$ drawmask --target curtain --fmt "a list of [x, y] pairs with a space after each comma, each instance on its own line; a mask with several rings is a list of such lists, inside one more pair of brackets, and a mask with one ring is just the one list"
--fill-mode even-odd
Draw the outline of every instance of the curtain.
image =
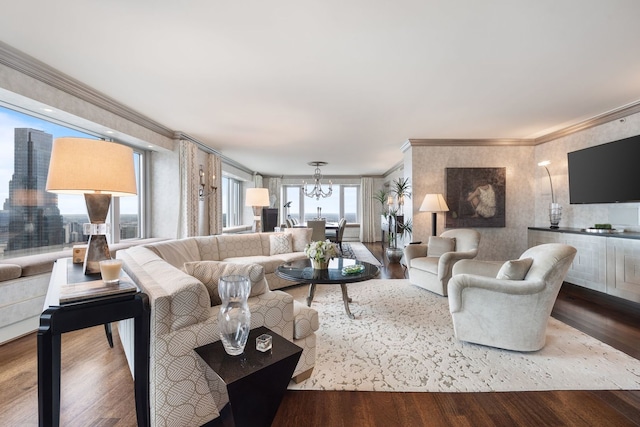
[[199, 195], [198, 196], [199, 184], [199, 170], [196, 164], [197, 146], [192, 142], [185, 140], [179, 140], [179, 163], [180, 185], [179, 217], [177, 234], [178, 238], [182, 238], [196, 236], [198, 231]]
[[223, 224], [222, 199], [222, 162], [220, 157], [214, 154], [210, 153], [207, 158], [208, 163], [207, 168], [210, 172], [207, 180], [211, 180], [210, 186], [218, 188], [208, 199], [209, 223], [209, 234], [213, 235], [222, 233]]
[[379, 220], [374, 218], [375, 212], [375, 204], [376, 202], [373, 198], [373, 185], [374, 181], [373, 178], [363, 177], [361, 180], [361, 195], [362, 217], [360, 232], [360, 241], [365, 242], [375, 242]]
[[283, 202], [281, 201], [281, 197], [282, 177], [269, 177], [268, 187], [270, 198], [272, 202], [271, 207], [278, 208], [279, 221], [278, 225], [282, 224], [285, 220], [283, 216]]

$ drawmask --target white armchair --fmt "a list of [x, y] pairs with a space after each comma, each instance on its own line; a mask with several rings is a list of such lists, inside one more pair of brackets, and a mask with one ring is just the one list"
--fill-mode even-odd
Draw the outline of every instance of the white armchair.
[[452, 316], [455, 335], [459, 340], [516, 351], [535, 351], [541, 349], [545, 343], [547, 322], [566, 274], [576, 254], [576, 249], [568, 245], [553, 243], [533, 247], [524, 252], [518, 260], [504, 263], [472, 260], [462, 260], [454, 266], [452, 279], [448, 282], [449, 305]]
[[447, 296], [447, 283], [451, 277], [454, 264], [460, 260], [473, 258], [477, 256], [480, 239], [480, 233], [472, 229], [454, 229], [443, 232], [439, 237], [431, 237], [428, 244], [411, 244], [404, 248], [404, 261], [407, 266], [410, 283], [440, 295]]

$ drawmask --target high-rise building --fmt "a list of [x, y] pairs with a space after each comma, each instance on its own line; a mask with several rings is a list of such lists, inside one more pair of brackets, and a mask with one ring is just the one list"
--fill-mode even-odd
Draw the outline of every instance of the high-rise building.
[[53, 139], [52, 135], [39, 130], [27, 128], [16, 128], [14, 140], [14, 173], [9, 184], [9, 197], [4, 204], [4, 210], [9, 213], [9, 237], [6, 252], [19, 251], [45, 246], [63, 245], [64, 241], [63, 221], [59, 211], [57, 195], [45, 191]]

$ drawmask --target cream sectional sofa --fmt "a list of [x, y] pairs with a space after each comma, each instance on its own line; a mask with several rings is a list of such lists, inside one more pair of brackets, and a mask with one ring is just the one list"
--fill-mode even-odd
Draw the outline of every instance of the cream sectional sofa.
[[[225, 385], [192, 349], [219, 340], [217, 317], [220, 306], [212, 305], [212, 291], [209, 286], [184, 271], [197, 260], [204, 266], [226, 268], [234, 264], [246, 264], [246, 268], [256, 268], [255, 263], [263, 267], [266, 280], [270, 288], [253, 289], [249, 300], [252, 328], [265, 326], [303, 348], [303, 352], [294, 374], [294, 380], [300, 381], [309, 377], [315, 363], [316, 335], [319, 325], [316, 311], [294, 301], [290, 295], [272, 288], [286, 285], [273, 274], [277, 265], [305, 255], [299, 251], [284, 253], [282, 245], [274, 249], [277, 254], [271, 255], [272, 242], [291, 241], [291, 250], [303, 248], [311, 235], [305, 231], [297, 231], [283, 238], [282, 233], [264, 233], [206, 236], [167, 241], [128, 249], [117, 253], [117, 257], [123, 259], [125, 270], [149, 297], [151, 308], [150, 365], [151, 422], [155, 426], [189, 426], [202, 425], [219, 416], [219, 411], [228, 401]], [[133, 321], [125, 320], [118, 324], [119, 333], [131, 368], [133, 359]]]

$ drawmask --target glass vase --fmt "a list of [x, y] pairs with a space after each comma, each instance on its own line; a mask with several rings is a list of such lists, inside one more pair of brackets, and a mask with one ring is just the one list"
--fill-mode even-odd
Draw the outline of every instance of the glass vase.
[[233, 275], [229, 276], [224, 276], [219, 279], [218, 290], [222, 303], [218, 316], [218, 321], [221, 339], [225, 350], [229, 355], [238, 355], [243, 353], [249, 334], [251, 323], [251, 313], [247, 302], [250, 291], [250, 282], [247, 277], [239, 275]]
[[555, 203], [550, 203], [549, 209], [550, 227], [550, 228], [555, 229], [559, 228], [559, 223], [561, 219], [562, 215], [562, 206], [559, 205], [561, 204]]

